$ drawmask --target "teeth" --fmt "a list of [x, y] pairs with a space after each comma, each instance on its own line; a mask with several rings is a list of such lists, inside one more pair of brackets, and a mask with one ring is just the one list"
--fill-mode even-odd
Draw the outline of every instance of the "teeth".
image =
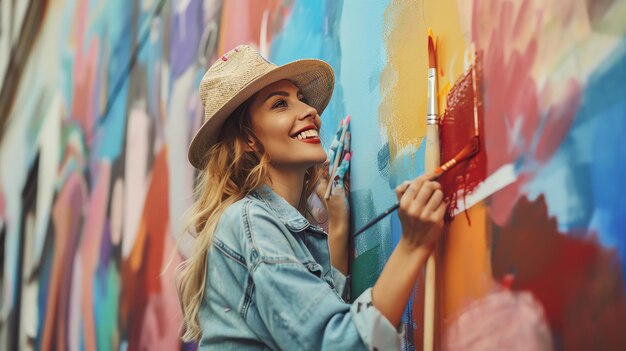
[[304, 131], [300, 133], [296, 136], [298, 140], [302, 140], [304, 139], [316, 137], [319, 135], [317, 131], [312, 129], [310, 130]]

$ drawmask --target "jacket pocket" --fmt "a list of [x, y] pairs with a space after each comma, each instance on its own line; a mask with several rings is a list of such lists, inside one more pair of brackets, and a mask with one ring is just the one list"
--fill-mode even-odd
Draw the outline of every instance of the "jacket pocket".
[[324, 279], [322, 278], [323, 272], [323, 270], [321, 265], [315, 262], [306, 262], [304, 264], [308, 271], [315, 275], [317, 277], [321, 279]]

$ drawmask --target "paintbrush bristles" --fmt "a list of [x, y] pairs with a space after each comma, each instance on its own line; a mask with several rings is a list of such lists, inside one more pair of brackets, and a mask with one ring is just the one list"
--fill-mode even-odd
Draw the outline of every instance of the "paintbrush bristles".
[[435, 68], [437, 67], [436, 58], [436, 53], [433, 36], [432, 35], [432, 31], [429, 30], [428, 43], [429, 64], [429, 68]]

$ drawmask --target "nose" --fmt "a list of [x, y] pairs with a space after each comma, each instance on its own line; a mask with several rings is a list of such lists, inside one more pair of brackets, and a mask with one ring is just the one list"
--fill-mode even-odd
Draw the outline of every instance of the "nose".
[[299, 119], [302, 120], [307, 119], [305, 118], [310, 118], [314, 120], [317, 115], [317, 110], [313, 107], [303, 102], [302, 101], [303, 110], [301, 114]]

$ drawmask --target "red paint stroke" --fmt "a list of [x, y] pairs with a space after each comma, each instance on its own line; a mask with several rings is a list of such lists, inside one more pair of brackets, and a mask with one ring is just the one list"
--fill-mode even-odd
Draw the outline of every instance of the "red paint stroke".
[[[453, 213], [458, 207], [458, 196], [463, 198], [477, 187], [479, 183], [486, 179], [487, 171], [487, 155], [483, 150], [484, 130], [481, 85], [482, 87], [482, 73], [481, 56], [477, 55], [475, 64], [454, 84], [447, 98], [447, 108], [442, 117], [440, 123], [441, 163], [446, 162], [467, 146], [476, 133], [475, 120], [475, 100], [478, 125], [478, 134], [481, 141], [481, 150], [474, 156], [468, 160], [460, 163], [441, 176], [438, 180], [442, 185], [444, 198], [447, 202], [446, 220], [451, 222]], [[476, 76], [476, 92], [474, 92], [473, 76]]]
[[290, 14], [292, 9], [293, 3], [289, 2], [265, 0], [260, 0], [251, 2], [224, 2], [220, 23], [220, 43], [224, 50], [229, 50], [243, 43], [249, 43], [260, 47], [260, 40], [264, 14], [268, 10], [267, 29], [267, 42], [271, 43], [274, 35], [280, 33]]
[[[128, 331], [128, 350], [141, 350], [141, 332], [146, 316], [149, 301], [162, 293], [161, 271], [163, 266], [163, 260], [169, 225], [169, 186], [169, 181], [167, 165], [167, 149], [163, 148], [155, 158], [151, 181], [145, 201], [145, 206], [134, 246], [128, 259], [121, 264], [121, 279], [123, 288], [120, 304], [120, 318], [122, 325], [120, 329]], [[168, 315], [160, 317], [167, 319]], [[173, 282], [165, 282], [169, 284]]]
[[85, 43], [85, 38], [88, 6], [81, 2], [76, 10], [77, 26], [74, 33], [77, 46], [73, 64], [73, 94], [71, 112], [72, 118], [77, 121], [84, 133], [87, 145], [91, 145], [93, 137], [94, 119], [98, 112], [94, 106], [97, 104], [97, 96], [95, 96], [97, 82], [100, 41], [97, 36], [90, 37], [89, 42]]
[[606, 249], [594, 240], [578, 239], [596, 237], [588, 233], [559, 233], [556, 218], [548, 218], [548, 210], [544, 197], [540, 197], [532, 203], [525, 196], [516, 202], [507, 225], [493, 227], [492, 268], [496, 281], [510, 274], [515, 276], [512, 286], [513, 291], [530, 291], [543, 305], [553, 336], [557, 338], [563, 349], [602, 349], [626, 350], [626, 335], [623, 331], [623, 327], [626, 323], [626, 292], [617, 253], [614, 249]]

